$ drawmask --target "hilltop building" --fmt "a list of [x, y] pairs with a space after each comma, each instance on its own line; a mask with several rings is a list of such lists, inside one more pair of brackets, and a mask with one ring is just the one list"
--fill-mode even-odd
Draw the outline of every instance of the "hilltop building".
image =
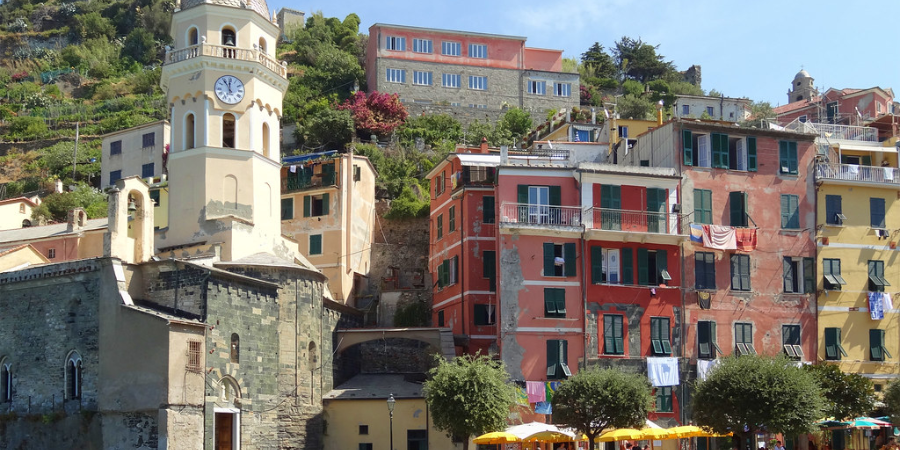
[[105, 188], [114, 185], [120, 179], [136, 176], [146, 179], [160, 178], [167, 173], [167, 165], [171, 128], [167, 120], [149, 123], [136, 127], [107, 134], [102, 137], [102, 158], [101, 187]]
[[517, 107], [531, 112], [533, 117], [544, 117], [547, 110], [576, 106], [580, 103], [579, 74], [562, 72], [562, 51], [525, 47], [526, 38], [522, 37], [384, 24], [377, 23], [370, 27], [367, 54], [367, 85], [369, 90], [397, 94], [405, 104], [411, 115], [447, 112], [466, 123], [476, 119], [496, 118], [508, 107]]
[[843, 89], [830, 88], [821, 95], [813, 85], [814, 80], [806, 70], [802, 70], [795, 75], [789, 95], [789, 103], [774, 108], [778, 123], [787, 124], [793, 121], [849, 125], [859, 126], [865, 123], [894, 113], [894, 102], [892, 90], [875, 87], [860, 89], [847, 88]]

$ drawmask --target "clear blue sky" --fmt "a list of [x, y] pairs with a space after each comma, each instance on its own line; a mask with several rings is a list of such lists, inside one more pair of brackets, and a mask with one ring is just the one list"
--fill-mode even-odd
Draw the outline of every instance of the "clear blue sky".
[[693, 64], [702, 66], [702, 87], [706, 90], [715, 89], [729, 96], [770, 102], [774, 106], [785, 104], [791, 79], [803, 66], [814, 78], [818, 88], [900, 88], [900, 53], [896, 41], [896, 32], [900, 18], [900, 0], [877, 0], [858, 4], [833, 0], [763, 0], [745, 1], [721, 0], [560, 0], [546, 1], [524, 0], [343, 0], [324, 2], [269, 0], [269, 10], [290, 7], [307, 13], [320, 11], [327, 17], [343, 18], [351, 12], [361, 17], [360, 32], [368, 33], [369, 25], [380, 23], [524, 36], [529, 47], [560, 49], [566, 57], [578, 57], [596, 41], [608, 49], [623, 36], [643, 39], [647, 43], [659, 45], [659, 52], [683, 71]]

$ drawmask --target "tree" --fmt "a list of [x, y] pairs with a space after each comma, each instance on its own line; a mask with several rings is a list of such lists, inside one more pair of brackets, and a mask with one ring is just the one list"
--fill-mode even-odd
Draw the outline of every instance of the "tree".
[[382, 137], [389, 135], [406, 120], [408, 114], [397, 94], [388, 94], [375, 91], [367, 96], [365, 92], [358, 91], [337, 108], [349, 110], [353, 118], [358, 138], [365, 140], [372, 134]]
[[427, 147], [438, 148], [442, 151], [452, 151], [456, 143], [462, 139], [462, 127], [459, 121], [447, 114], [434, 114], [409, 118], [400, 128], [398, 132], [402, 143], [406, 147], [414, 147], [417, 139], [421, 138]]
[[135, 61], [143, 65], [148, 65], [157, 59], [157, 50], [153, 35], [149, 32], [141, 28], [137, 28], [130, 33], [125, 39], [122, 51], [123, 55], [130, 57]]
[[430, 378], [424, 385], [425, 397], [436, 428], [445, 432], [456, 441], [463, 441], [467, 450], [470, 436], [506, 429], [506, 419], [514, 402], [514, 388], [508, 382], [509, 376], [501, 362], [493, 360], [485, 355], [463, 355], [449, 362], [437, 356], [439, 364], [429, 371]]
[[709, 373], [707, 379], [697, 383], [691, 404], [697, 424], [708, 427], [720, 434], [734, 432], [736, 436], [742, 435], [742, 443], [754, 436], [757, 431], [764, 428], [768, 433], [802, 434], [814, 429], [814, 422], [822, 418], [825, 407], [822, 391], [812, 373], [794, 365], [793, 361], [781, 356], [775, 357], [749, 355], [726, 357]]
[[650, 120], [655, 110], [655, 106], [651, 101], [642, 97], [631, 95], [626, 95], [619, 100], [617, 106], [617, 110], [621, 118], [629, 118]]
[[588, 437], [590, 449], [594, 449], [595, 441], [607, 428], [642, 428], [652, 405], [651, 387], [646, 377], [635, 374], [625, 373], [616, 368], [606, 369], [591, 368], [579, 372], [566, 382], [562, 383], [552, 399], [554, 416], [564, 423], [576, 429]]
[[631, 79], [644, 83], [664, 77], [667, 73], [675, 71], [674, 63], [665, 61], [662, 55], [657, 54], [658, 47], [645, 43], [640, 39], [636, 40], [628, 37], [622, 37], [615, 45], [613, 52], [615, 63], [624, 78]]
[[597, 41], [586, 52], [582, 53], [581, 58], [582, 65], [591, 70], [594, 77], [603, 78], [616, 78], [616, 67], [612, 57]]
[[80, 185], [72, 192], [54, 193], [44, 197], [41, 205], [32, 210], [32, 218], [36, 223], [57, 222], [63, 222], [67, 220], [68, 211], [77, 207], [84, 208], [89, 218], [105, 217], [107, 213], [107, 198], [105, 194], [86, 185]]
[[496, 129], [502, 140], [509, 141], [519, 141], [523, 139], [532, 128], [532, 121], [530, 113], [518, 108], [510, 108], [501, 116], [497, 124]]
[[838, 420], [845, 420], [869, 414], [874, 409], [876, 399], [873, 385], [870, 380], [858, 374], [852, 373], [843, 373], [837, 365], [833, 364], [804, 365], [806, 370], [815, 377], [822, 389], [826, 405], [825, 416], [830, 416]]
[[301, 140], [305, 145], [315, 147], [326, 147], [325, 150], [334, 149], [343, 149], [347, 144], [351, 142], [354, 123], [349, 111], [345, 110], [338, 110], [331, 108], [326, 108], [308, 119], [303, 127], [298, 127], [297, 132], [302, 134], [303, 139]]
[[900, 422], [900, 380], [895, 380], [889, 384], [884, 394], [883, 399], [887, 411], [891, 418], [891, 422], [895, 424]]

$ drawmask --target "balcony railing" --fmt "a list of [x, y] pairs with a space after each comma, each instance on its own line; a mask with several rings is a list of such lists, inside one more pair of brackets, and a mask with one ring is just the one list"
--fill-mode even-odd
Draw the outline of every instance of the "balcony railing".
[[849, 164], [823, 163], [816, 164], [816, 180], [837, 180], [859, 182], [900, 185], [900, 169], [889, 167], [865, 166]]
[[593, 229], [643, 233], [675, 235], [682, 235], [686, 234], [684, 226], [686, 222], [682, 214], [626, 210], [602, 208], [591, 208], [589, 212], [592, 222], [586, 225]]
[[820, 139], [832, 141], [839, 140], [846, 140], [872, 142], [878, 142], [878, 132], [877, 128], [857, 126], [807, 122], [802, 122], [796, 120], [784, 127], [788, 130], [809, 133], [818, 134]]
[[288, 193], [311, 188], [326, 186], [331, 186], [336, 184], [336, 177], [335, 173], [324, 173], [312, 175], [306, 174], [298, 171], [297, 175], [290, 173], [286, 178], [282, 179], [282, 193]]
[[285, 79], [287, 76], [287, 67], [263, 52], [259, 50], [203, 43], [184, 48], [170, 50], [166, 52], [164, 64], [171, 64], [202, 56], [208, 56], [258, 62]]
[[579, 207], [563, 206], [556, 206], [535, 204], [503, 203], [501, 206], [501, 223], [510, 224], [547, 226], [552, 227], [581, 227], [581, 210]]

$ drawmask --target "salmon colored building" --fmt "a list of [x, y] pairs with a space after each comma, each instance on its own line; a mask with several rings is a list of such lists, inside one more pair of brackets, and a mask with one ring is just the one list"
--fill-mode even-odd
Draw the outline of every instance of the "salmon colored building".
[[[840, 89], [831, 88], [820, 95], [814, 86], [814, 79], [804, 69], [796, 74], [792, 83], [792, 88], [788, 93], [789, 103], [773, 108], [778, 122], [784, 124], [794, 121], [849, 125], [859, 126], [886, 115], [894, 114], [893, 90], [876, 87], [861, 89], [850, 88]], [[836, 139], [854, 139], [855, 137], [837, 136]]]

